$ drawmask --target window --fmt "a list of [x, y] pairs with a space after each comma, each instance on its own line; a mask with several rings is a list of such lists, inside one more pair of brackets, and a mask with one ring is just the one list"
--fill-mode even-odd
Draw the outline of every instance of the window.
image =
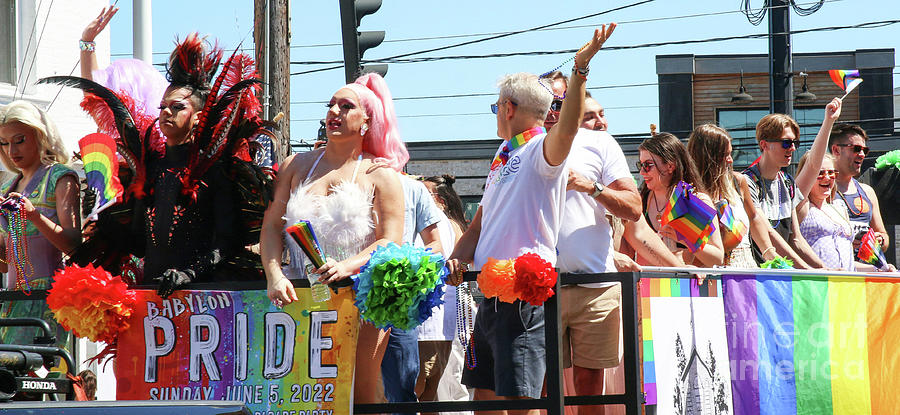
[[[760, 155], [755, 134], [755, 128], [757, 123], [761, 118], [769, 113], [768, 109], [750, 108], [743, 109], [717, 109], [717, 124], [727, 130], [732, 137], [733, 155], [735, 170], [743, 169], [748, 166]], [[808, 150], [818, 131], [824, 117], [824, 107], [809, 107], [807, 108], [794, 108], [793, 117], [800, 126], [800, 135], [801, 145], [795, 153], [792, 161], [795, 165], [801, 156]]]
[[0, 83], [5, 83], [12, 84], [16, 82], [15, 60], [16, 42], [16, 27], [15, 0], [0, 0]]

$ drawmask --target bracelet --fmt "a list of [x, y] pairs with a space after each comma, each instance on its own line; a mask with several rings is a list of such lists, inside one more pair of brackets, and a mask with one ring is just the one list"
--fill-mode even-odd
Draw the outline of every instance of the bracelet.
[[584, 80], [586, 80], [587, 76], [588, 75], [590, 70], [589, 67], [581, 68], [578, 67], [576, 62], [576, 66], [575, 64], [572, 69], [573, 74], [577, 75]]
[[773, 246], [771, 246], [763, 251], [762, 252], [761, 254], [764, 258], [765, 256], [765, 255], [769, 250], [773, 250], [773, 252], [776, 248]]
[[79, 40], [79, 47], [81, 51], [89, 52], [93, 52], [95, 51], [95, 47], [96, 45], [94, 41], [89, 41]]

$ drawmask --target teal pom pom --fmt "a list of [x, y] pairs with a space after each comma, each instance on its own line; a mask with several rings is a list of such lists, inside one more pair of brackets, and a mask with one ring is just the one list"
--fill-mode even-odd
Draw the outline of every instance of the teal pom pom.
[[355, 303], [363, 319], [370, 322], [379, 328], [396, 327], [405, 330], [413, 329], [431, 316], [433, 307], [441, 304], [444, 285], [447, 275], [442, 255], [407, 244], [401, 246], [391, 243], [386, 246], [377, 248], [368, 261], [361, 269], [359, 274], [353, 277], [356, 294]]
[[780, 256], [776, 256], [776, 257], [769, 261], [767, 261], [762, 264], [760, 264], [760, 268], [769, 269], [793, 269], [793, 262], [790, 260]]

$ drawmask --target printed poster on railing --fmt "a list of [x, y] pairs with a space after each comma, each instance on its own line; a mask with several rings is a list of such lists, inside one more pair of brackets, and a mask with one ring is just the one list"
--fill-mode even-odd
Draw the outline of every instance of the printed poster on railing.
[[130, 321], [130, 328], [120, 333], [116, 362], [117, 400], [243, 400], [254, 415], [278, 412], [312, 415], [350, 414], [356, 345], [359, 320], [351, 289], [345, 287], [328, 302], [311, 303], [308, 289], [297, 289], [300, 300], [280, 309], [273, 306], [264, 290], [242, 291], [179, 291], [164, 300], [149, 290], [138, 290], [138, 306]]
[[721, 281], [708, 280], [701, 284], [694, 278], [641, 278], [640, 285], [642, 318], [644, 389], [647, 405], [656, 405], [656, 414], [732, 414], [732, 395]]

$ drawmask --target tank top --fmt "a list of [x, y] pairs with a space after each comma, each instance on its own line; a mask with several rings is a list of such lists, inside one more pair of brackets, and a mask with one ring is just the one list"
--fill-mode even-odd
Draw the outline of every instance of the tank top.
[[[342, 181], [330, 188], [330, 193], [325, 195], [311, 194], [309, 180], [324, 155], [324, 150], [316, 160], [300, 186], [292, 191], [287, 204], [284, 218], [286, 222], [285, 229], [301, 220], [309, 220], [316, 235], [324, 255], [338, 261], [351, 257], [375, 241], [372, 206], [374, 197], [374, 189], [368, 193], [355, 182], [363, 158], [360, 154], [350, 181]], [[297, 243], [285, 233], [285, 243], [290, 255], [290, 265], [284, 270], [287, 277], [293, 279], [306, 278], [305, 265], [308, 260]]]
[[854, 193], [845, 193], [837, 192], [841, 200], [846, 207], [853, 230], [854, 235], [860, 231], [866, 231], [869, 229], [873, 213], [872, 210], [873, 204], [859, 183], [855, 178], [851, 178], [851, 188]]

